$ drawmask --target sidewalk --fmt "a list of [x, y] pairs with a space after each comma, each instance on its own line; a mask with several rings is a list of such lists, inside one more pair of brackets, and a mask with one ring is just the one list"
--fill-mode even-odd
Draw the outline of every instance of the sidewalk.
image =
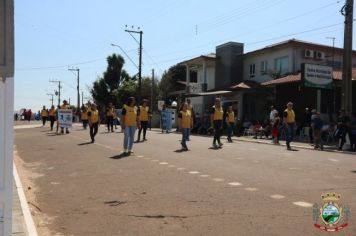
[[17, 188], [15, 184], [15, 180], [14, 179], [13, 186], [13, 199], [12, 218], [12, 235], [21, 236], [29, 236], [27, 233], [24, 217], [21, 206], [20, 200], [18, 195]]

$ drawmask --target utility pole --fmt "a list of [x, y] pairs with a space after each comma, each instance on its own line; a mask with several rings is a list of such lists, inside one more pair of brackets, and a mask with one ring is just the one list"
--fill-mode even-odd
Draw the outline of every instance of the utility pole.
[[[140, 35], [139, 44], [139, 63], [138, 67], [139, 72], [138, 73], [139, 78], [138, 85], [138, 103], [142, 102], [141, 101], [141, 91], [142, 82], [141, 84], [142, 76], [142, 38], [143, 32], [142, 30], [138, 31], [132, 30], [125, 30], [126, 32], [131, 33], [135, 33]], [[140, 29], [139, 27], [138, 29]]]
[[152, 69], [152, 77], [151, 92], [151, 101], [150, 105], [151, 109], [151, 113], [152, 113], [153, 105], [154, 91], [154, 69]]
[[79, 82], [80, 78], [79, 80], [80, 69], [78, 68], [72, 68], [67, 70], [72, 71], [76, 71], [77, 73], [77, 114], [79, 114], [80, 110], [80, 95], [79, 86]]
[[47, 95], [51, 96], [50, 102], [51, 100], [51, 106], [53, 106], [54, 96], [55, 95], [51, 93], [47, 93]]
[[342, 85], [342, 108], [346, 110], [346, 112], [351, 112], [352, 108], [352, 42], [353, 20], [353, 0], [346, 0], [345, 4], [341, 10], [341, 14], [345, 16], [344, 38], [343, 61]]
[[61, 81], [54, 80], [50, 80], [49, 82], [56, 83], [58, 83], [58, 91], [55, 93], [58, 97], [58, 106], [60, 106], [60, 104], [61, 98], [60, 100], [61, 94]]

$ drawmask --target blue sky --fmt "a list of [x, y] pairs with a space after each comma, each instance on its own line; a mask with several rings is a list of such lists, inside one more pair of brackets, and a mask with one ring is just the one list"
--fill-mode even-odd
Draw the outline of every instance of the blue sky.
[[140, 0], [121, 1], [115, 0], [39, 0], [33, 1], [15, 0], [15, 109], [26, 108], [38, 110], [44, 105], [50, 105], [48, 93], [53, 93], [57, 86], [54, 82], [49, 84], [49, 80], [62, 80], [62, 99], [71, 99], [71, 103], [76, 104], [76, 75], [69, 71], [68, 68], [80, 68], [80, 88], [84, 93], [85, 102], [90, 95], [88, 89], [96, 79], [102, 75], [106, 68], [106, 57], [114, 52], [124, 56], [126, 62], [124, 68], [132, 75], [137, 74], [137, 69], [118, 47], [111, 47], [111, 43], [120, 45], [137, 65], [138, 63], [138, 43], [125, 31], [125, 25], [143, 30], [143, 76], [150, 76], [153, 68], [158, 77], [172, 65], [190, 58], [215, 51], [217, 45], [232, 41], [245, 43], [245, 53], [265, 46], [293, 38], [332, 46], [332, 40], [326, 37], [335, 37], [335, 47], [343, 47], [344, 19], [340, 12], [345, 1], [329, 0], [223, 0], [219, 1], [205, 0], [152, 0], [148, 1]]

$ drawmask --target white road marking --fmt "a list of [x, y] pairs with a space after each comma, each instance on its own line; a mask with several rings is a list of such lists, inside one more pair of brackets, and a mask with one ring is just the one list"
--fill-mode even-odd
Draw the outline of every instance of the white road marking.
[[145, 157], [141, 155], [140, 155], [136, 156], [140, 158]]
[[214, 181], [219, 182], [223, 182], [225, 180], [221, 178], [213, 178]]
[[52, 185], [59, 185], [61, 183], [57, 182], [51, 182]]
[[204, 175], [200, 175], [200, 177], [205, 178], [210, 176], [211, 175], [202, 174]]
[[165, 162], [161, 162], [158, 164], [163, 165], [167, 165], [169, 163]]
[[181, 167], [179, 168], [176, 169], [178, 170], [185, 170], [185, 168]]
[[327, 159], [330, 161], [335, 162], [339, 162], [339, 160], [335, 159]]
[[229, 183], [228, 184], [228, 185], [233, 186], [241, 186], [242, 184], [238, 182], [231, 182]]
[[245, 188], [245, 190], [250, 191], [258, 191], [258, 189], [257, 188], [247, 187], [249, 188]]
[[197, 171], [190, 171], [189, 174], [199, 174], [201, 172]]
[[277, 200], [285, 198], [285, 196], [277, 194], [272, 195], [270, 197], [274, 199], [278, 199]]
[[297, 202], [293, 202], [293, 204], [298, 206], [305, 207], [312, 207], [313, 205], [313, 204], [305, 202], [299, 201]]

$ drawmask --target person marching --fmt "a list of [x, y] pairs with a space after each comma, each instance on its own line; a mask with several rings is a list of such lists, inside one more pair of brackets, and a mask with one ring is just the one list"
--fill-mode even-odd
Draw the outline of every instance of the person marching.
[[232, 106], [230, 106], [229, 105], [228, 110], [226, 113], [226, 121], [228, 129], [228, 134], [227, 139], [229, 143], [231, 143], [233, 142], [231, 136], [232, 138], [233, 132], [233, 131], [235, 123], [235, 114], [233, 110], [232, 111]]
[[127, 155], [131, 154], [132, 152], [133, 145], [134, 141], [134, 137], [136, 129], [136, 128], [140, 126], [138, 116], [139, 116], [137, 107], [135, 105], [135, 99], [134, 97], [130, 97], [127, 102], [127, 104], [123, 106], [122, 113], [122, 127], [124, 131], [124, 141], [123, 145], [124, 149], [124, 154]]
[[51, 131], [53, 131], [54, 121], [55, 123], [56, 117], [56, 111], [54, 106], [52, 105], [48, 113], [49, 114], [49, 118], [50, 122]]
[[179, 114], [178, 116], [179, 122], [179, 126], [182, 132], [182, 142], [181, 140], [182, 150], [184, 151], [188, 151], [188, 146], [187, 148], [186, 142], [189, 136], [189, 131], [193, 126], [193, 121], [191, 112], [188, 109], [188, 104], [186, 103], [184, 103], [182, 109]]
[[[63, 100], [63, 103], [60, 107], [60, 109], [70, 109], [70, 107], [67, 101], [68, 100]], [[65, 133], [64, 132], [64, 128], [62, 126], [61, 128], [61, 134]], [[69, 130], [70, 129], [66, 128], [66, 133], [69, 134]]]
[[113, 122], [115, 110], [112, 103], [109, 103], [109, 105], [106, 112], [106, 119], [108, 132], [110, 132], [111, 129], [111, 132], [114, 132], [113, 127]]
[[288, 102], [286, 106], [288, 107], [284, 110], [283, 117], [283, 122], [285, 127], [286, 133], [286, 140], [287, 150], [292, 150], [290, 144], [293, 139], [294, 135], [295, 119], [295, 114], [293, 109], [293, 104], [292, 102]]
[[115, 128], [115, 131], [117, 129], [118, 119], [117, 112], [115, 108], [115, 106], [113, 106], [113, 124]]
[[85, 106], [83, 106], [81, 112], [81, 118], [83, 126], [83, 127], [86, 131], [87, 128], [88, 122], [88, 109], [90, 112], [91, 107], [89, 107], [89, 109]]
[[222, 148], [223, 145], [220, 140], [222, 126], [223, 124], [223, 109], [221, 105], [221, 101], [220, 98], [215, 98], [215, 105], [213, 106], [212, 107], [210, 112], [211, 114], [210, 118], [212, 127], [214, 128], [214, 131], [213, 148]]
[[[191, 113], [191, 117], [194, 123], [195, 116], [195, 113], [193, 107], [191, 103], [191, 100], [189, 99], [187, 99], [187, 110]], [[189, 128], [188, 134], [187, 141], [190, 141], [190, 130]]]
[[44, 127], [45, 125], [45, 124], [48, 118], [48, 111], [44, 105], [43, 108], [41, 111], [41, 117], [43, 125]]
[[139, 129], [137, 141], [135, 142], [140, 142], [141, 131], [143, 130], [143, 141], [147, 141], [146, 137], [146, 133], [148, 125], [149, 116], [150, 114], [149, 107], [147, 106], [147, 102], [149, 102], [145, 99], [143, 99], [142, 104], [142, 106], [139, 106], [138, 110], [139, 116], [139, 120], [141, 125]]
[[95, 137], [98, 131], [98, 130], [100, 123], [100, 119], [99, 112], [95, 103], [93, 103], [92, 102], [91, 107], [87, 113], [88, 117], [88, 121], [90, 129], [90, 135], [92, 144], [93, 143], [95, 142]]

